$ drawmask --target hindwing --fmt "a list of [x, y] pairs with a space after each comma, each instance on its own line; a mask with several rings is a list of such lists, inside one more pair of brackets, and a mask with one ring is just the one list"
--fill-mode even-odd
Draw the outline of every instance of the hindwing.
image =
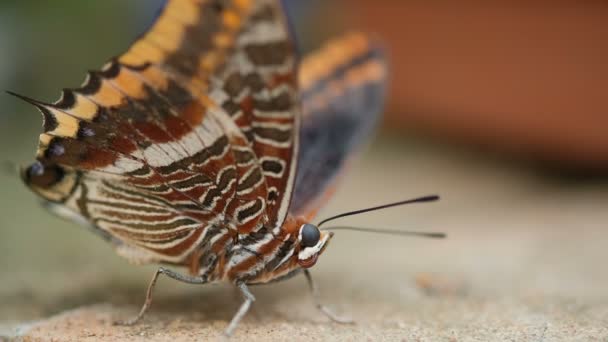
[[331, 194], [331, 190], [340, 171], [355, 151], [369, 136], [379, 120], [386, 92], [387, 66], [383, 50], [378, 44], [368, 37], [359, 33], [351, 33], [329, 42], [322, 48], [303, 59], [299, 69], [299, 77], [303, 115], [300, 138], [301, 142], [298, 156], [299, 160], [295, 188], [290, 210], [295, 215], [302, 215], [312, 219]]

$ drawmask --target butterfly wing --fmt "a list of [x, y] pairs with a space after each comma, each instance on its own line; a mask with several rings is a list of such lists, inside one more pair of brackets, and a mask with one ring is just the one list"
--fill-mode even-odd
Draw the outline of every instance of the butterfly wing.
[[291, 209], [293, 213], [311, 218], [327, 196], [337, 174], [352, 153], [371, 132], [378, 121], [384, 100], [387, 71], [385, 59], [382, 50], [368, 38], [360, 34], [352, 34], [330, 42], [319, 51], [304, 59], [299, 70], [303, 109], [303, 119], [300, 138], [301, 142], [296, 183]]
[[168, 0], [153, 26], [136, 41], [125, 54], [113, 59], [99, 71], [90, 72], [82, 88], [64, 90], [62, 98], [54, 104], [25, 99], [38, 107], [44, 118], [44, 132], [40, 137], [36, 162], [21, 172], [25, 183], [63, 215], [86, 222], [117, 244], [120, 253], [135, 262], [157, 261], [181, 264], [191, 263], [196, 246], [210, 248], [259, 228], [280, 226], [286, 215], [294, 182], [299, 119], [296, 93], [295, 56], [279, 1], [267, 0]]

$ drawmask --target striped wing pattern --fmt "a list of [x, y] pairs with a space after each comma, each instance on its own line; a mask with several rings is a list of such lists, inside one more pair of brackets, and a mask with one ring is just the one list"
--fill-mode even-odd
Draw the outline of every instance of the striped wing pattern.
[[36, 162], [21, 173], [27, 185], [69, 216], [78, 216], [117, 242], [117, 251], [134, 262], [156, 261], [190, 265], [206, 251], [194, 251], [198, 245], [211, 250], [263, 228], [279, 229], [287, 214], [295, 177], [299, 124], [294, 52], [279, 2], [270, 0], [169, 0], [154, 25], [132, 45], [126, 53], [110, 61], [99, 71], [90, 72], [81, 89], [65, 89], [60, 100], [52, 104], [26, 99], [38, 107], [44, 117], [44, 131], [41, 135]]

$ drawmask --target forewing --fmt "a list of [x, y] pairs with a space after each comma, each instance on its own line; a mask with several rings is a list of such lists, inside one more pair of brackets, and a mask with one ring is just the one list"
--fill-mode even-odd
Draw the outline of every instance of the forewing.
[[371, 134], [380, 116], [385, 96], [387, 70], [383, 51], [366, 36], [354, 33], [330, 42], [323, 49], [303, 59], [299, 72], [303, 111], [303, 118], [300, 137], [301, 143], [300, 147], [296, 184], [291, 209], [294, 214], [312, 217], [327, 196], [338, 173], [353, 152]]
[[[246, 233], [264, 224], [281, 225], [289, 201], [295, 168], [294, 150], [297, 143], [298, 111], [295, 99], [295, 58], [278, 1], [266, 0], [168, 0], [153, 26], [134, 43], [125, 54], [113, 59], [99, 71], [90, 72], [82, 88], [64, 90], [62, 98], [53, 105], [24, 98], [38, 107], [44, 116], [44, 132], [41, 136], [35, 163], [23, 171], [24, 181], [37, 193], [71, 216], [76, 214], [120, 243], [122, 252], [135, 261], [160, 261], [183, 263], [196, 246], [207, 246], [209, 241], [225, 240], [237, 232]], [[274, 116], [274, 109], [263, 105], [285, 100], [281, 115]], [[247, 96], [234, 97], [231, 84], [247, 91]], [[265, 166], [266, 160], [280, 162], [281, 172]], [[237, 112], [228, 112], [229, 103], [240, 108]], [[230, 77], [240, 77], [248, 81], [234, 82]]]

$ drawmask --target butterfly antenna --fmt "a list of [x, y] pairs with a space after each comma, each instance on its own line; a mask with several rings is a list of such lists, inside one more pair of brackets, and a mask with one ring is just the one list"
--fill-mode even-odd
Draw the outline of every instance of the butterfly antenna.
[[348, 226], [338, 226], [325, 228], [322, 230], [333, 231], [340, 230], [344, 230], [362, 232], [383, 234], [401, 236], [415, 236], [428, 238], [441, 239], [446, 238], [446, 234], [438, 232], [426, 232], [406, 231], [390, 230], [388, 229], [374, 228], [354, 227]]
[[421, 203], [438, 201], [441, 198], [437, 195], [430, 195], [421, 197], [387, 204], [353, 211], [346, 212], [344, 213], [327, 218], [321, 221], [317, 226], [320, 227], [324, 224], [330, 221], [341, 218], [360, 214], [375, 211], [393, 207], [416, 203]]

